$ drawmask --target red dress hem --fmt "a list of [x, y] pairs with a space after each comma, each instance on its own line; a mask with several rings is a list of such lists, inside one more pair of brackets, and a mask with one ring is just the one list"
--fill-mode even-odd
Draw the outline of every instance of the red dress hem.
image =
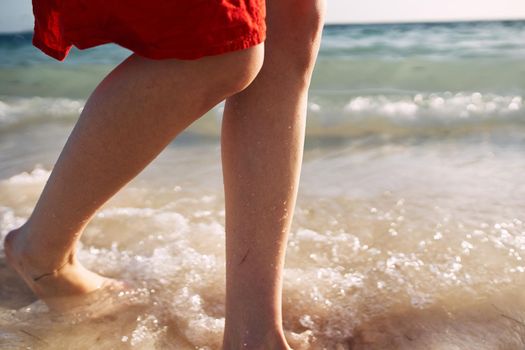
[[68, 55], [72, 47], [74, 46], [81, 50], [112, 43], [116, 44], [133, 52], [140, 56], [151, 59], [171, 59], [192, 60], [210, 56], [218, 55], [249, 48], [255, 46], [264, 42], [266, 38], [265, 34], [255, 33], [255, 34], [244, 36], [232, 41], [225, 45], [211, 46], [198, 50], [183, 50], [171, 49], [149, 48], [146, 46], [141, 46], [130, 43], [115, 41], [110, 41], [85, 45], [71, 45], [61, 50], [52, 48], [39, 38], [38, 36], [34, 35], [32, 41], [33, 45], [49, 56], [63, 62]]
[[266, 39], [265, 0], [155, 0], [148, 4], [140, 0], [130, 0], [126, 4], [101, 0], [32, 0], [35, 20], [32, 44], [49, 56], [61, 61], [65, 60], [73, 45], [81, 50], [110, 43], [114, 43], [146, 58], [155, 59], [176, 59], [191, 60], [245, 49], [260, 44]]
[[167, 59], [172, 58], [184, 60], [192, 60], [210, 56], [218, 55], [240, 50], [246, 49], [264, 42], [265, 36], [258, 33], [256, 33], [240, 37], [228, 43], [214, 46], [207, 46], [197, 50], [164, 49], [158, 48], [152, 48], [145, 46], [138, 47], [132, 43], [126, 43], [117, 41], [112, 41], [112, 42], [133, 52], [143, 57], [153, 59]]

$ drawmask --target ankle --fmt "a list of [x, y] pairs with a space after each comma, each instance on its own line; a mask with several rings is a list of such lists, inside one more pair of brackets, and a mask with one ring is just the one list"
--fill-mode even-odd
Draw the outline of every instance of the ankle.
[[32, 274], [45, 273], [52, 272], [68, 264], [73, 264], [75, 260], [75, 256], [74, 251], [57, 253], [51, 251], [45, 247], [38, 246], [38, 243], [31, 238], [29, 229], [25, 225], [9, 232], [4, 241], [4, 249], [12, 258], [16, 260], [18, 264], [23, 266], [26, 271]]

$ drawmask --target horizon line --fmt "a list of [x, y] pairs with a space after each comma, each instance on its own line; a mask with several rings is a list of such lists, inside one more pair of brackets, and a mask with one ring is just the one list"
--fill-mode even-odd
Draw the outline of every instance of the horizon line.
[[397, 21], [393, 20], [363, 21], [341, 22], [331, 22], [325, 23], [325, 26], [335, 26], [358, 25], [376, 25], [405, 24], [443, 24], [466, 23], [492, 23], [519, 22], [525, 22], [525, 17], [519, 17], [521, 18], [483, 19], [472, 19], [468, 18], [464, 19], [437, 19], [415, 20], [409, 20]]

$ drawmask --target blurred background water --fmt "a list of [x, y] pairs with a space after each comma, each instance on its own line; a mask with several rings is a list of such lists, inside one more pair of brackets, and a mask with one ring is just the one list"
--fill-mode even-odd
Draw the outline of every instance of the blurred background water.
[[[298, 201], [287, 254], [284, 297], [284, 320], [287, 336], [296, 349], [523, 349], [525, 336], [524, 254], [525, 246], [525, 21], [424, 24], [357, 25], [326, 26], [310, 92], [305, 153]], [[132, 296], [132, 305], [111, 319], [95, 322], [81, 318], [53, 318], [0, 260], [0, 349], [93, 349], [218, 349], [224, 322], [224, 213], [219, 142], [222, 105], [217, 106], [178, 137], [142, 174], [105, 205], [86, 229], [80, 252], [81, 260], [95, 271], [141, 283]], [[92, 89], [112, 69], [130, 53], [113, 44], [82, 51], [73, 49], [66, 62], [56, 62], [31, 46], [31, 33], [0, 34], [0, 238], [27, 218], [67, 137]]]

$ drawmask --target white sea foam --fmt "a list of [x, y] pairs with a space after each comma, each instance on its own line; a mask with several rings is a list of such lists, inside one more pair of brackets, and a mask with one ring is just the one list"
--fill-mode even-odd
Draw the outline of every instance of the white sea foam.
[[[494, 94], [483, 94], [478, 92], [470, 93], [459, 93], [446, 92], [442, 93], [419, 93], [411, 95], [366, 95], [353, 97], [343, 106], [340, 119], [372, 117], [383, 118], [396, 122], [410, 124], [410, 121], [424, 123], [429, 120], [443, 120], [451, 124], [460, 123], [465, 119], [484, 120], [500, 120], [506, 117], [520, 117], [525, 121], [523, 99], [522, 95], [511, 95], [505, 96]], [[318, 102], [310, 102], [309, 109], [313, 114], [325, 110], [333, 111], [338, 107], [323, 104], [323, 98], [318, 98]]]
[[[524, 161], [486, 156], [482, 148], [465, 148], [444, 158], [441, 152], [427, 147], [426, 154], [416, 157], [401, 149], [387, 151], [378, 149], [363, 153], [350, 150], [306, 162], [287, 253], [284, 275], [284, 321], [287, 337], [296, 349], [369, 349], [372, 343], [379, 350], [395, 339], [401, 339], [400, 349], [425, 349], [429, 342], [459, 344], [467, 333], [471, 336], [461, 349], [478, 349], [481, 343], [518, 349], [523, 345], [510, 336], [501, 336], [508, 327], [509, 318], [518, 319], [524, 315], [519, 283], [525, 283], [525, 225], [521, 217], [523, 193], [511, 186]], [[78, 317], [73, 328], [69, 319], [54, 320], [45, 309], [33, 303], [29, 308], [10, 311], [30, 303], [30, 295], [18, 285], [8, 281], [13, 291], [3, 295], [0, 313], [1, 341], [10, 346], [33, 346], [39, 343], [43, 349], [91, 348], [102, 339], [107, 348], [160, 349], [219, 349], [224, 325], [224, 200], [220, 188], [159, 186], [157, 176], [172, 176], [160, 171], [146, 183], [135, 183], [116, 196], [100, 210], [85, 231], [78, 256], [85, 265], [101, 273], [133, 281], [137, 286], [132, 295], [123, 295], [131, 305], [110, 320], [93, 322]], [[30, 172], [17, 174], [0, 182], [0, 231], [2, 235], [24, 221], [49, 174], [47, 170], [38, 168]], [[453, 332], [443, 327], [459, 320]], [[331, 183], [337, 183], [338, 192], [330, 192]], [[385, 182], [386, 177], [397, 177], [399, 182]], [[8, 277], [0, 267], [0, 279]], [[508, 182], [509, 188], [499, 186], [500, 182]], [[385, 167], [390, 170], [388, 175], [380, 171]], [[410, 341], [402, 335], [410, 333]], [[504, 200], [505, 208], [498, 206]]]
[[463, 92], [459, 93], [445, 92], [440, 93], [388, 94], [369, 94], [346, 96], [345, 92], [337, 93], [331, 95], [313, 96], [309, 105], [309, 112], [307, 132], [310, 136], [323, 137], [337, 136], [351, 138], [375, 136], [397, 135], [406, 137], [432, 135], [441, 135], [445, 132], [461, 137], [466, 134], [497, 131], [505, 128], [513, 130], [525, 127], [525, 106], [522, 95], [503, 95], [476, 92], [468, 93]]
[[50, 171], [42, 168], [39, 164], [32, 171], [28, 172], [24, 172], [15, 175], [5, 180], [3, 184], [5, 186], [12, 185], [16, 186], [33, 185], [35, 184], [40, 185], [47, 180], [50, 174]]

